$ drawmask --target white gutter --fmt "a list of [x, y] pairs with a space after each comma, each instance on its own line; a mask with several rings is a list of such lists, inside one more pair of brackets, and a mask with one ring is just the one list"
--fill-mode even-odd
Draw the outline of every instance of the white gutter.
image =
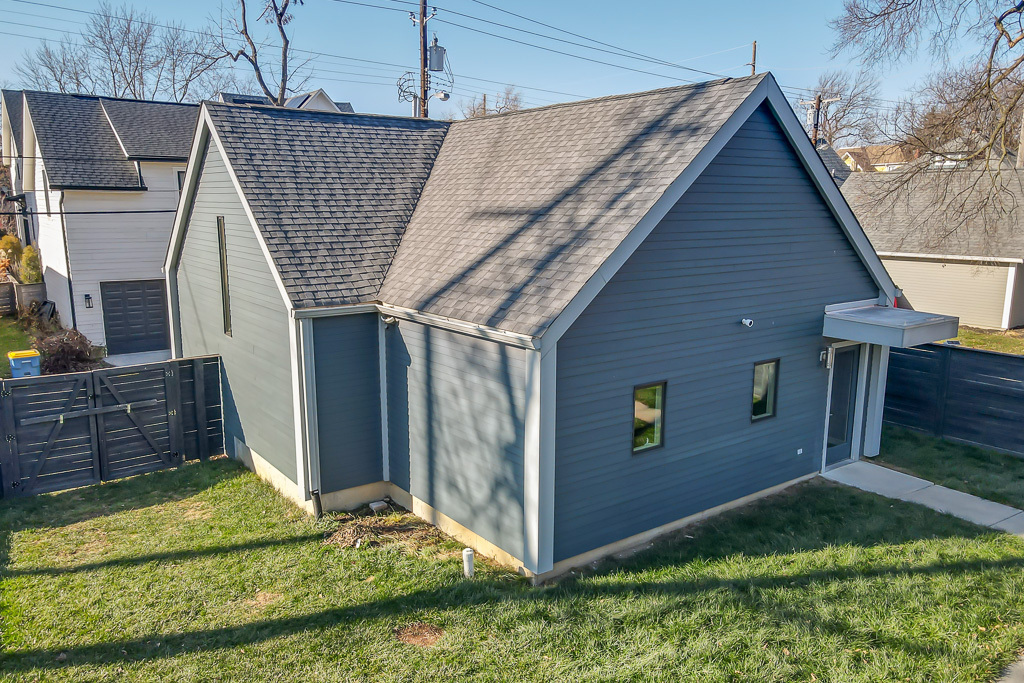
[[1024, 263], [1024, 258], [991, 257], [983, 256], [970, 256], [917, 253], [887, 252], [877, 251], [878, 257], [891, 258], [899, 258], [919, 260], [938, 260], [972, 262], [981, 263], [1004, 264], [1019, 264]]
[[358, 304], [302, 309], [293, 309], [291, 313], [292, 317], [299, 320], [308, 318], [329, 317], [376, 312], [382, 315], [449, 330], [516, 347], [534, 350], [540, 348], [540, 338], [486, 326], [384, 303]]

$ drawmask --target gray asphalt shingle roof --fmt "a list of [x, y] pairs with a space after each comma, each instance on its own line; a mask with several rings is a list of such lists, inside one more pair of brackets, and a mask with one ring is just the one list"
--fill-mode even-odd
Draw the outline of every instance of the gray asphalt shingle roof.
[[8, 90], [6, 89], [2, 91], [2, 97], [4, 109], [3, 114], [9, 118], [12, 131], [13, 142], [15, 150], [20, 150], [22, 145], [22, 136], [23, 104], [22, 91], [18, 90]]
[[100, 102], [129, 159], [151, 159], [184, 160], [188, 158], [199, 111], [199, 105], [110, 99], [103, 98]]
[[765, 76], [754, 76], [572, 103], [452, 123], [379, 295], [382, 302], [530, 335], [540, 334], [571, 300]]
[[571, 300], [765, 77], [755, 76], [597, 99], [447, 124], [416, 119], [334, 114], [259, 106], [206, 103], [212, 121], [294, 305], [299, 308], [378, 301], [525, 334], [539, 335]]
[[126, 158], [104, 113], [98, 97], [28, 91], [24, 95], [51, 188], [140, 189], [140, 182], [134, 164]]
[[901, 186], [901, 172], [875, 173], [853, 172], [842, 186], [841, 191], [877, 251], [886, 252], [1000, 258], [1024, 258], [1024, 233], [1020, 216], [1024, 206], [1024, 171], [1017, 169], [1001, 169], [994, 203], [981, 204], [993, 187], [990, 177], [985, 171], [963, 170], [937, 170], [919, 173], [905, 186]]
[[447, 129], [447, 123], [414, 119], [328, 113], [283, 108], [206, 103], [207, 109], [287, 290], [296, 308], [374, 301]]
[[199, 110], [198, 105], [106, 98], [87, 95], [25, 91], [24, 95], [50, 185], [54, 189], [88, 188], [93, 189], [143, 189], [133, 159], [187, 160]]

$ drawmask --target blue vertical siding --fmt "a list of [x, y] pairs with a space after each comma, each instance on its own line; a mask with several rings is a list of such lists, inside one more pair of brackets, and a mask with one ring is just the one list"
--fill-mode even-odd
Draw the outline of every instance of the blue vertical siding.
[[318, 319], [313, 320], [313, 342], [321, 491], [325, 493], [376, 482], [383, 480], [382, 466], [378, 344], [378, 316], [374, 314], [360, 314]]
[[386, 329], [390, 471], [392, 481], [426, 503], [518, 558], [523, 556], [523, 483], [525, 380], [524, 350], [406, 321]]
[[[205, 154], [203, 170], [185, 235], [177, 271], [178, 298], [183, 355], [219, 354], [222, 358], [225, 443], [229, 454], [234, 455], [235, 437], [293, 481], [297, 478], [289, 338], [290, 319], [282, 295], [216, 145], [211, 144]], [[223, 329], [216, 216], [225, 216], [231, 317], [233, 336], [227, 336]]]
[[[829, 303], [876, 298], [879, 291], [810, 180], [770, 111], [763, 107], [752, 116], [557, 344], [555, 557], [558, 561], [815, 471], [820, 465], [828, 372], [819, 364], [823, 309]], [[634, 384], [666, 380], [665, 447], [634, 456], [631, 449]], [[754, 362], [781, 358], [776, 417], [752, 423], [750, 415]], [[755, 320], [752, 330], [740, 325], [742, 317]]]

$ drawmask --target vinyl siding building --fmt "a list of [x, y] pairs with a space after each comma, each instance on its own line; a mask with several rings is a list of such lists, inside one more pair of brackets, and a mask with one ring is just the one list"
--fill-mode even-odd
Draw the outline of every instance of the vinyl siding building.
[[936, 170], [920, 175], [908, 186], [895, 190], [890, 176], [854, 173], [842, 184], [842, 190], [893, 279], [902, 292], [901, 305], [957, 316], [962, 324], [983, 328], [1006, 329], [1024, 326], [1024, 240], [1015, 211], [1003, 208], [1019, 205], [1024, 198], [1024, 171], [1003, 168], [1000, 173], [1000, 206], [984, 211], [960, 207], [963, 188], [977, 181], [982, 171], [960, 170]]
[[228, 448], [304, 507], [349, 508], [386, 496], [499, 561], [540, 579], [877, 451], [888, 349], [942, 338], [956, 329], [956, 319], [892, 308], [896, 289], [770, 74], [561, 105], [459, 122], [302, 112], [227, 103], [204, 103], [166, 264], [175, 355], [219, 353], [223, 360]]
[[11, 169], [15, 187], [23, 193], [27, 215], [19, 237], [39, 248], [47, 297], [54, 302], [63, 326], [80, 330], [94, 344], [106, 347], [109, 354], [169, 353], [168, 313], [162, 269], [199, 106], [35, 91], [3, 91], [3, 160]]

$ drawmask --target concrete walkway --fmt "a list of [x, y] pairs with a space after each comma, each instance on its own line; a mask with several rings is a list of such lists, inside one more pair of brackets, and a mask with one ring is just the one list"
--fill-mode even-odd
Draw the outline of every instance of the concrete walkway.
[[169, 350], [164, 350], [160, 351], [132, 353], [126, 354], [120, 354], [107, 356], [104, 360], [109, 364], [115, 366], [125, 366], [136, 365], [164, 361], [171, 358], [171, 354]]
[[1024, 537], [1024, 511], [935, 484], [931, 482], [865, 461], [857, 461], [822, 474], [826, 479], [887, 497], [920, 504], [930, 508], [977, 524]]
[[[930, 508], [977, 524], [1024, 537], [1024, 511], [941, 486], [928, 481], [865, 461], [857, 461], [822, 474], [826, 479], [887, 497], [920, 504]], [[1020, 659], [1004, 671], [995, 683], [1024, 683], [1024, 659]]]

